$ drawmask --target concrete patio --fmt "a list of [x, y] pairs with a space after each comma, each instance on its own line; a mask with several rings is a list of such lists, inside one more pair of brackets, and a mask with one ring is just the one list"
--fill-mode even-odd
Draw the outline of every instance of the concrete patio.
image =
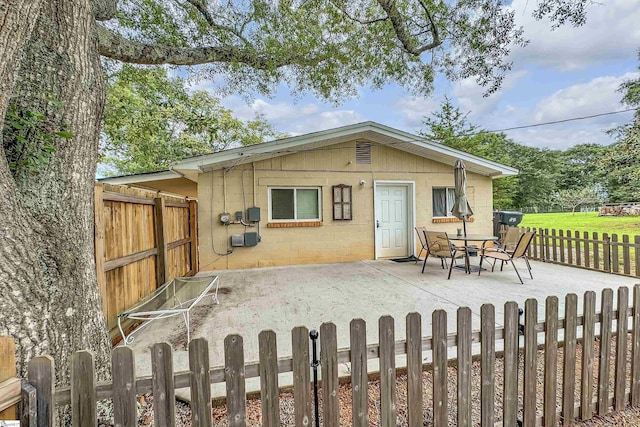
[[[539, 302], [539, 319], [544, 317], [544, 299], [550, 295], [558, 295], [562, 317], [565, 294], [577, 293], [580, 314], [584, 291], [592, 290], [599, 294], [605, 288], [632, 287], [639, 279], [532, 261], [533, 279], [529, 278], [523, 261], [517, 263], [525, 284], [521, 286], [511, 266], [506, 266], [503, 272], [484, 271], [480, 276], [453, 270], [451, 280], [447, 280], [447, 270], [441, 269], [439, 261], [430, 259], [423, 275], [420, 263], [400, 263], [384, 260], [337, 264], [309, 265], [214, 272], [220, 277], [219, 306], [206, 300], [192, 312], [192, 338], [203, 337], [209, 341], [211, 366], [222, 366], [224, 362], [223, 339], [230, 333], [244, 336], [245, 362], [258, 361], [258, 335], [261, 330], [271, 329], [276, 332], [279, 357], [291, 356], [290, 329], [300, 325], [316, 329], [322, 322], [333, 322], [337, 325], [338, 348], [349, 347], [349, 321], [354, 318], [363, 318], [367, 323], [367, 339], [370, 344], [378, 342], [377, 321], [381, 315], [390, 315], [395, 318], [396, 340], [405, 338], [405, 315], [413, 310], [422, 314], [423, 335], [430, 335], [432, 310], [443, 309], [447, 311], [449, 332], [455, 332], [455, 314], [458, 307], [469, 306], [473, 313], [473, 328], [479, 330], [481, 305], [487, 303], [495, 304], [497, 324], [502, 325], [504, 302], [515, 301], [522, 307], [527, 298], [536, 298]], [[167, 341], [174, 347], [174, 370], [188, 370], [185, 328], [181, 316], [155, 322], [137, 337], [132, 346], [136, 354], [137, 375], [150, 375], [149, 348], [154, 342]], [[247, 380], [247, 390], [256, 389], [256, 385]], [[286, 374], [281, 380], [281, 386], [287, 383]], [[188, 393], [178, 392], [183, 397], [188, 398]], [[222, 385], [214, 394], [225, 390]]]

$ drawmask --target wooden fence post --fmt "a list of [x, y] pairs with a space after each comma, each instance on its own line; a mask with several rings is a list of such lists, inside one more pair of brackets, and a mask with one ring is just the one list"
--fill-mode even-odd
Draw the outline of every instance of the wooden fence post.
[[611, 288], [602, 289], [600, 332], [600, 351], [598, 383], [598, 408], [597, 406], [598, 415], [602, 416], [607, 414], [609, 406], [609, 393], [610, 363], [612, 315], [613, 292]]
[[300, 326], [292, 329], [292, 347], [293, 369], [294, 416], [296, 426], [310, 426], [312, 423], [311, 400], [310, 365], [309, 344], [309, 332], [306, 327]]
[[518, 306], [516, 302], [507, 302], [504, 306], [504, 378], [503, 396], [504, 426], [513, 426], [517, 425], [518, 406], [518, 375], [519, 343], [519, 321]]
[[471, 366], [472, 358], [471, 349], [472, 341], [471, 322], [472, 314], [470, 308], [466, 307], [460, 307], [457, 311], [457, 361], [458, 365], [457, 374], [457, 397], [458, 401], [457, 422], [459, 427], [470, 427], [472, 422], [471, 413]]
[[23, 380], [21, 390], [21, 406], [20, 423], [21, 427], [38, 427], [37, 408], [37, 391], [34, 386]]
[[262, 425], [265, 427], [276, 427], [280, 425], [279, 393], [278, 382], [278, 359], [276, 337], [276, 333], [271, 330], [264, 330], [259, 333], [259, 366], [261, 394]]
[[407, 390], [408, 424], [409, 427], [417, 427], [423, 425], [423, 410], [422, 387], [422, 339], [421, 314], [415, 313], [409, 313], [406, 317], [407, 364]]
[[523, 414], [523, 427], [534, 427], [536, 422], [536, 415], [537, 397], [536, 393], [537, 381], [537, 333], [536, 329], [537, 319], [538, 303], [536, 299], [527, 299], [525, 303], [525, 349], [524, 372], [524, 390], [523, 399], [524, 403]]
[[618, 292], [617, 321], [616, 352], [615, 377], [614, 400], [614, 407], [617, 412], [623, 410], [626, 404], [625, 394], [627, 375], [627, 357], [628, 349], [627, 345], [628, 333], [628, 319], [627, 314], [629, 299], [629, 291], [627, 287], [619, 287]]
[[611, 272], [611, 244], [608, 233], [603, 233], [603, 238], [602, 236], [603, 244], [603, 253], [604, 271], [609, 272]]
[[436, 310], [432, 312], [432, 343], [433, 365], [433, 424], [435, 427], [444, 426], [448, 426], [448, 403], [447, 380], [448, 375], [447, 362], [447, 314], [445, 310]]
[[93, 353], [85, 350], [73, 353], [71, 357], [71, 413], [72, 425], [77, 426], [93, 426], [97, 425], [96, 393], [95, 363]]
[[152, 369], [152, 387], [154, 399], [154, 422], [156, 426], [163, 427], [171, 427], [175, 426], [175, 395], [173, 369], [173, 358], [171, 346], [167, 343], [156, 343], [151, 347]]
[[585, 420], [591, 419], [593, 410], [593, 389], [592, 391], [593, 381], [594, 351], [595, 329], [595, 292], [591, 291], [587, 291], [584, 295], [583, 322], [582, 359], [581, 392], [580, 419]]
[[230, 427], [242, 427], [246, 426], [246, 408], [245, 375], [243, 339], [240, 335], [228, 335], [224, 341], [225, 367], [225, 379], [227, 394], [227, 406], [228, 422]]
[[190, 386], [191, 394], [192, 424], [195, 427], [210, 427], [212, 423], [211, 415], [212, 409], [209, 363], [209, 352], [207, 340], [199, 338], [189, 341], [189, 369], [191, 373], [191, 382]]
[[53, 357], [46, 355], [35, 357], [29, 362], [28, 371], [28, 380], [30, 384], [36, 388], [37, 398], [37, 414], [38, 426], [46, 427], [54, 425], [54, 411], [55, 405], [54, 401], [55, 383], [55, 367]]
[[495, 408], [495, 307], [491, 304], [483, 304], [481, 307], [481, 426], [486, 427], [493, 426], [495, 422], [494, 412]]
[[555, 296], [550, 296], [546, 298], [545, 319], [545, 339], [544, 362], [544, 386], [543, 399], [544, 405], [543, 409], [544, 419], [544, 425], [553, 426], [557, 424], [556, 404], [557, 380], [558, 331], [558, 298]]
[[564, 358], [563, 377], [562, 408], [563, 425], [570, 425], [574, 423], [575, 415], [575, 391], [576, 385], [575, 381], [576, 375], [576, 346], [577, 324], [577, 294], [567, 294], [565, 298], [564, 333]]
[[[2, 382], [16, 377], [15, 343], [13, 338], [9, 336], [0, 336], [0, 384]], [[17, 420], [17, 411], [15, 406], [6, 409], [0, 412], [0, 420]], [[5, 396], [0, 396], [0, 402], [3, 402]]]
[[[355, 427], [368, 427], [368, 384], [367, 361], [366, 324], [364, 320], [360, 319], [353, 319], [350, 323], [351, 372], [352, 394], [352, 425]], [[409, 362], [407, 367], [409, 371]]]
[[380, 359], [380, 425], [383, 427], [395, 427], [397, 424], [397, 419], [396, 404], [397, 402], [395, 385], [396, 381], [395, 351], [395, 340], [394, 319], [390, 316], [383, 316], [379, 318], [379, 337]]
[[189, 232], [191, 240], [190, 244], [190, 248], [191, 268], [190, 274], [194, 275], [198, 272], [199, 268], [198, 234], [197, 214], [197, 210], [198, 206], [196, 201], [191, 200], [189, 203]]
[[636, 284], [633, 289], [633, 306], [632, 341], [631, 366], [631, 405], [636, 406], [640, 405], [640, 284]]
[[156, 245], [158, 252], [156, 262], [156, 267], [157, 287], [165, 283], [169, 276], [169, 269], [167, 255], [167, 246], [165, 238], [165, 226], [164, 222], [165, 204], [165, 200], [162, 198], [154, 198], [154, 221]]
[[335, 324], [331, 323], [323, 323], [320, 327], [320, 352], [322, 383], [323, 413], [323, 425], [329, 427], [338, 427], [340, 418], [339, 411], [339, 386], [338, 373], [337, 350], [337, 337]]
[[114, 420], [115, 426], [122, 427], [137, 427], [137, 405], [135, 383], [135, 365], [133, 352], [130, 347], [122, 346], [113, 350], [112, 355], [113, 400]]

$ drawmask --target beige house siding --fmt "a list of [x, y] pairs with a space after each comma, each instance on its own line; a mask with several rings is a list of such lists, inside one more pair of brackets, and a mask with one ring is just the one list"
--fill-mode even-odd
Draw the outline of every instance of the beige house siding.
[[[453, 167], [395, 149], [391, 147], [371, 144], [371, 165], [356, 164], [354, 141], [314, 150], [296, 153], [230, 168], [225, 172], [218, 170], [200, 174], [198, 178], [200, 269], [204, 271], [220, 269], [234, 269], [297, 264], [343, 262], [371, 259], [375, 257], [374, 223], [374, 181], [402, 181], [415, 183], [415, 225], [423, 225], [427, 228], [452, 232], [461, 227], [462, 223], [432, 223], [432, 188], [454, 186]], [[322, 188], [322, 221], [320, 226], [277, 228], [268, 227], [269, 220], [268, 192], [270, 186], [318, 186]], [[470, 173], [468, 177], [468, 199], [475, 213], [474, 222], [468, 225], [468, 232], [490, 234], [492, 230], [492, 178]], [[236, 211], [243, 211], [252, 206], [261, 207], [261, 220], [259, 224], [260, 243], [253, 247], [237, 247], [229, 254], [231, 234], [242, 234], [246, 231], [258, 231], [258, 227], [246, 227], [240, 224], [222, 225], [219, 220], [219, 213], [230, 212], [233, 218]], [[352, 186], [353, 221], [334, 221], [332, 207], [332, 185], [344, 184]], [[415, 233], [412, 229], [408, 240], [415, 241]], [[362, 187], [359, 183], [362, 179], [367, 182]]]

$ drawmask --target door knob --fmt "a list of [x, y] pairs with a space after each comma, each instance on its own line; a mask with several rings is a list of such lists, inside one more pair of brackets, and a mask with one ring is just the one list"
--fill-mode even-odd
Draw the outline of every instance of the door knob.
[[379, 220], [376, 220], [376, 228], [380, 228], [380, 224]]

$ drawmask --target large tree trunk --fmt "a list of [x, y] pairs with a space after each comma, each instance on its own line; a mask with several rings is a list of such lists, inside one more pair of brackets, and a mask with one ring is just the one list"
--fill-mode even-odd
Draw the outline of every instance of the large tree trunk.
[[[49, 142], [55, 147], [54, 153], [30, 172], [18, 174], [9, 170], [5, 156], [0, 161], [0, 334], [9, 334], [16, 340], [19, 365], [23, 373], [30, 358], [42, 354], [51, 354], [55, 359], [58, 383], [67, 383], [70, 356], [73, 351], [87, 348], [95, 352], [101, 378], [108, 375], [110, 344], [106, 330], [96, 278], [93, 254], [93, 189], [97, 159], [97, 145], [104, 100], [103, 76], [94, 38], [94, 19], [89, 0], [44, 0], [31, 37], [26, 44], [11, 102], [20, 114], [37, 110], [47, 117], [46, 128], [52, 130], [65, 129], [74, 135], [71, 139], [55, 137]], [[24, 149], [27, 155], [42, 154], [42, 143], [30, 140]]]

